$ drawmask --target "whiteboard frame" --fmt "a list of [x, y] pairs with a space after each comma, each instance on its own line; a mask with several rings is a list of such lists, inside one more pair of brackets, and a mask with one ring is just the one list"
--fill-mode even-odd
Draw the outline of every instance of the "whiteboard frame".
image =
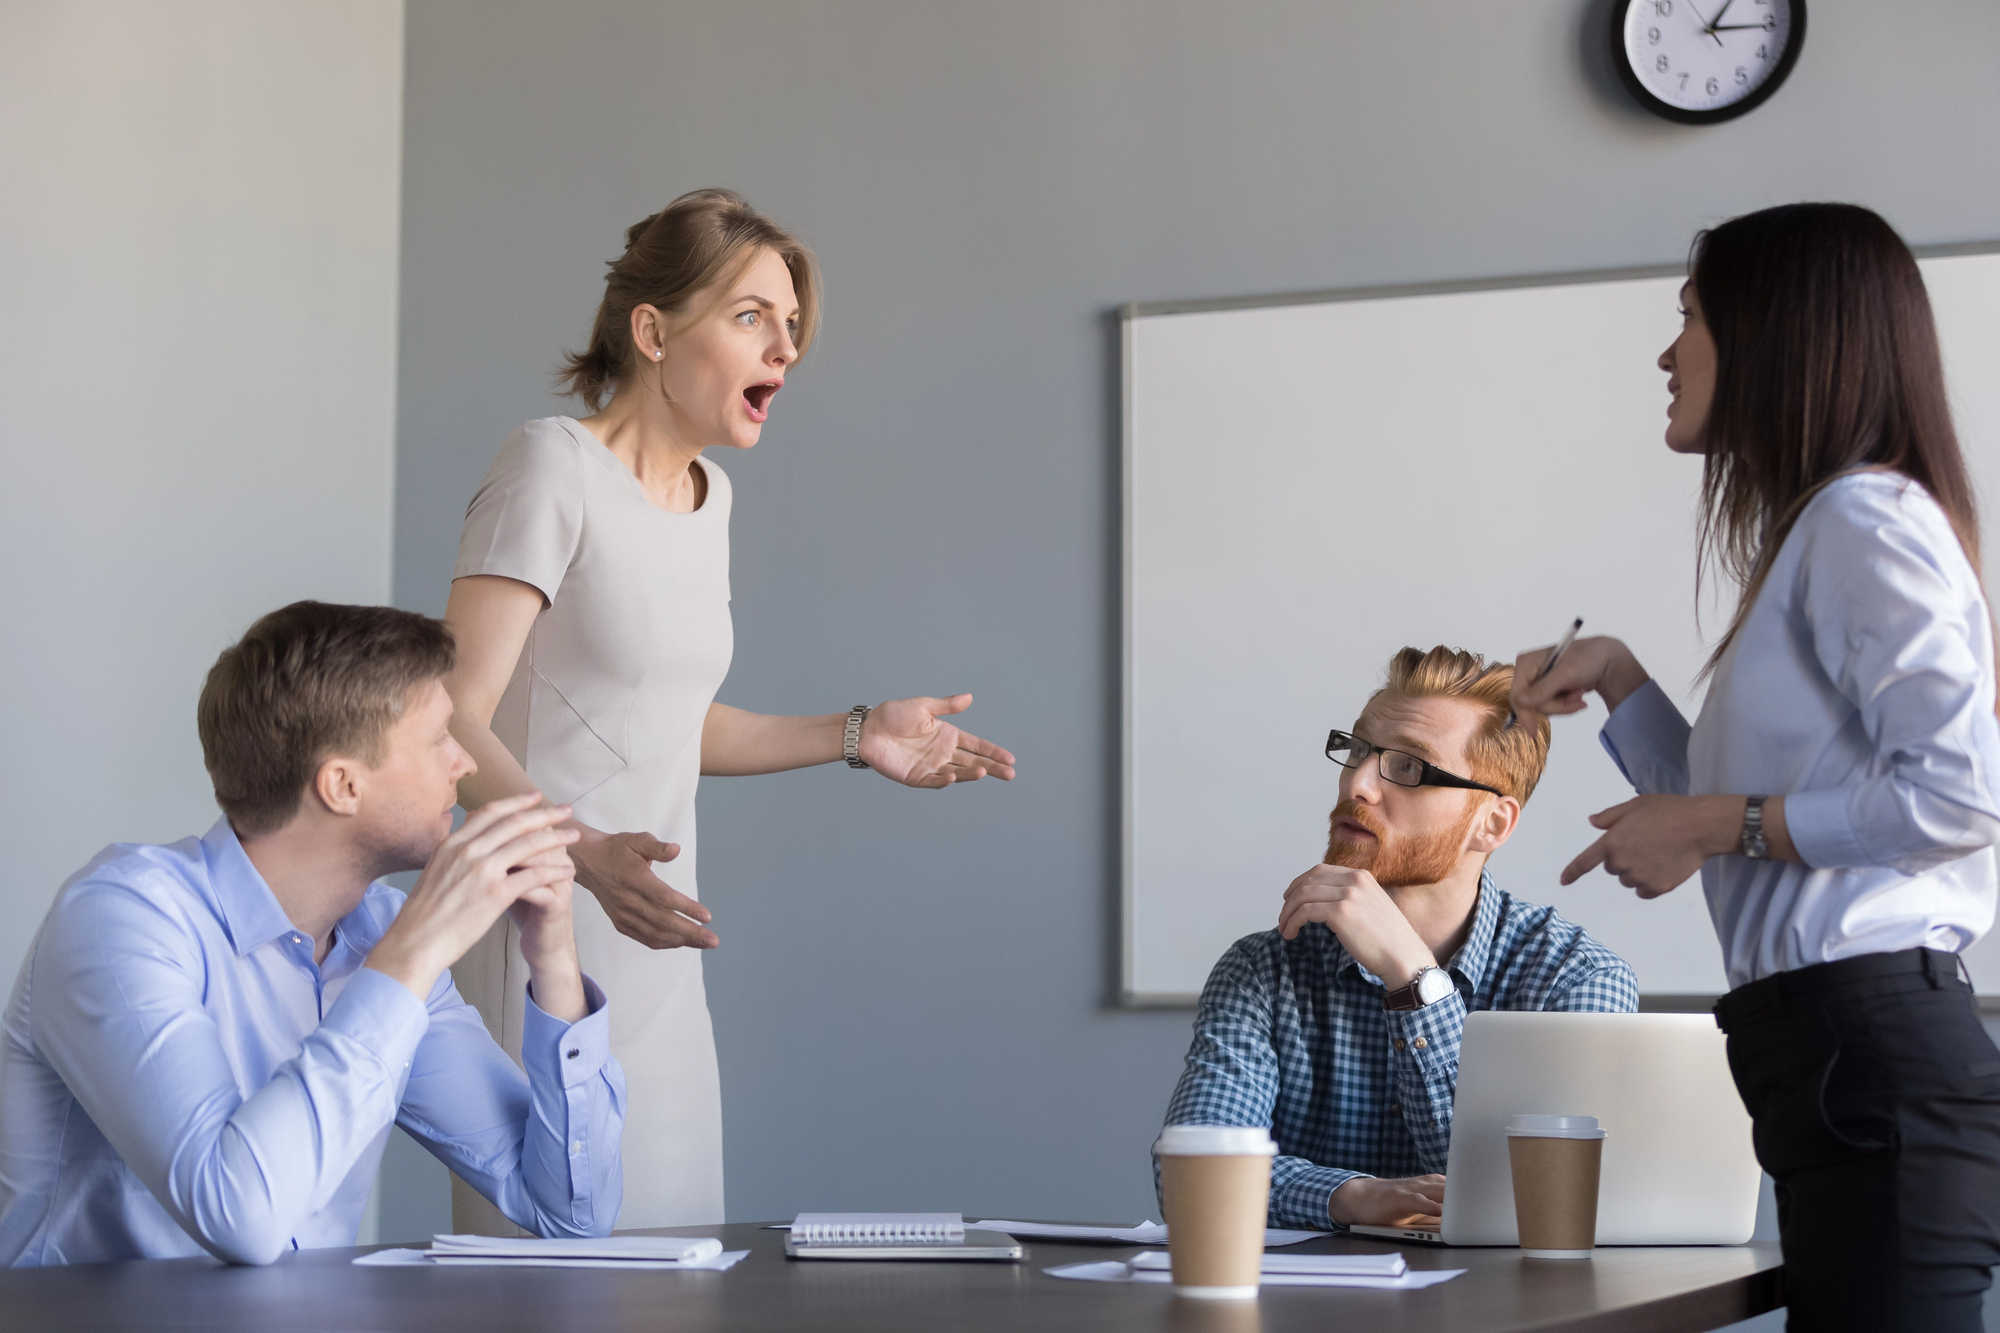
[[[1199, 995], [1134, 991], [1133, 785], [1132, 781], [1133, 721], [1133, 492], [1133, 321], [1143, 318], [1178, 314], [1257, 309], [1664, 278], [1686, 273], [1685, 263], [1359, 287], [1246, 297], [1127, 303], [1116, 308], [1120, 326], [1121, 646], [1120, 679], [1120, 921], [1118, 1007], [1133, 1010], [1195, 1008]], [[1704, 1012], [1719, 998], [1712, 994], [1642, 994], [1641, 1012]], [[2000, 240], [1910, 247], [1917, 259], [2000, 253]], [[1982, 1012], [2000, 1013], [2000, 995], [1979, 997]]]

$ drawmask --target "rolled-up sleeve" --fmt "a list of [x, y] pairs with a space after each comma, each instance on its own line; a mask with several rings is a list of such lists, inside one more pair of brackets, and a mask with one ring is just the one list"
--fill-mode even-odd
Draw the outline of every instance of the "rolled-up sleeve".
[[419, 1050], [398, 1122], [513, 1221], [540, 1236], [608, 1236], [622, 1205], [621, 1136], [625, 1103], [624, 1077], [609, 1049], [609, 1002], [594, 980], [584, 979], [589, 1013], [568, 1025], [541, 1011], [530, 991], [525, 1008], [521, 1067], [516, 1066], [492, 1040], [475, 1010], [465, 1004], [446, 978], [431, 1001], [431, 1030]]

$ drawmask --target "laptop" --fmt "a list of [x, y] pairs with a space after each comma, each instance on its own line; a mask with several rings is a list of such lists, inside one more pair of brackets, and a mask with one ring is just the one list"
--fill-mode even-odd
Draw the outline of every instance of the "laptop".
[[1751, 1127], [1727, 1065], [1724, 1037], [1709, 1014], [1614, 1014], [1480, 1011], [1467, 1015], [1446, 1169], [1446, 1194], [1438, 1230], [1356, 1225], [1352, 1234], [1460, 1246], [1518, 1246], [1505, 1123], [1516, 1114], [1594, 1114], [1606, 1132], [1601, 1169], [1597, 1245], [1732, 1245], [1747, 1242], [1754, 1232], [1761, 1176], [1752, 1148]]

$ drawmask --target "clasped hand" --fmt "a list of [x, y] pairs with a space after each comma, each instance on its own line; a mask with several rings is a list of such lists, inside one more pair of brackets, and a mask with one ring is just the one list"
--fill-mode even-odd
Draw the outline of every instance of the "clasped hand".
[[368, 956], [366, 965], [395, 979], [425, 999], [441, 974], [471, 948], [505, 912], [516, 922], [539, 1005], [553, 1016], [572, 1020], [582, 1016], [583, 999], [570, 912], [572, 867], [564, 849], [576, 840], [576, 831], [558, 826], [571, 815], [568, 807], [546, 806], [538, 792], [493, 801], [473, 814], [435, 849], [397, 917]]

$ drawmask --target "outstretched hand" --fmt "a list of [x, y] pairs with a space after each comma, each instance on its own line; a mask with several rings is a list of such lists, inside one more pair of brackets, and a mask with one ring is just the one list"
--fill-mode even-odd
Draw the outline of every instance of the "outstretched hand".
[[941, 717], [960, 713], [970, 706], [973, 696], [968, 693], [945, 698], [919, 697], [883, 703], [869, 712], [863, 725], [859, 745], [859, 757], [884, 776], [908, 786], [935, 789], [992, 775], [1008, 781], [1015, 777], [1014, 756], [1009, 751], [942, 721]]
[[720, 943], [715, 933], [705, 928], [712, 914], [697, 901], [673, 889], [652, 870], [653, 863], [671, 861], [680, 854], [680, 846], [637, 831], [609, 834], [578, 824], [581, 837], [569, 850], [578, 883], [594, 894], [617, 931], [653, 949], [682, 947], [715, 948]]

